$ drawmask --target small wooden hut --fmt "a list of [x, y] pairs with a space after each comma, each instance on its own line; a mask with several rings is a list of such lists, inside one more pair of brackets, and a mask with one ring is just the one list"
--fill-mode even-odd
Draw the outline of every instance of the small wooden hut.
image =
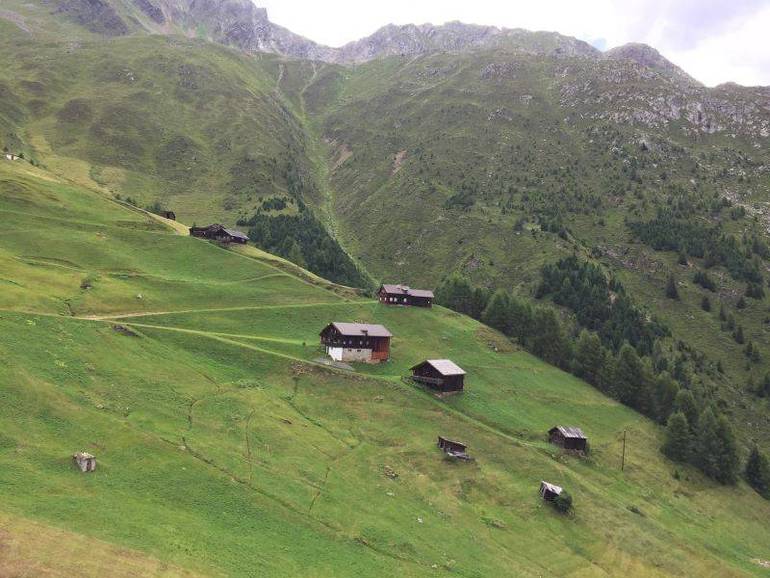
[[545, 500], [551, 501], [555, 499], [563, 492], [563, 488], [545, 481], [541, 481], [540, 492], [541, 497]]
[[458, 441], [449, 439], [442, 436], [438, 436], [438, 447], [448, 456], [455, 458], [466, 460], [473, 459], [466, 453], [467, 445]]
[[583, 432], [580, 428], [576, 427], [555, 426], [549, 430], [548, 434], [550, 443], [564, 448], [565, 449], [585, 452], [587, 447], [587, 439]]
[[174, 212], [172, 211], [160, 211], [160, 216], [170, 220], [176, 220], [176, 216]]
[[78, 452], [73, 455], [73, 460], [82, 472], [93, 472], [96, 467], [96, 460], [94, 456], [88, 453], [84, 452]]
[[449, 359], [435, 359], [424, 361], [412, 367], [412, 378], [416, 381], [425, 384], [433, 389], [444, 392], [463, 391], [465, 371]]

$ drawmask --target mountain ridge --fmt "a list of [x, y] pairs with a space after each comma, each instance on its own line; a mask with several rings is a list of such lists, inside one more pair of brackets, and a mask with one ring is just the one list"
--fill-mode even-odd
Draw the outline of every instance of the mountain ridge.
[[[598, 60], [631, 60], [639, 65], [676, 78], [688, 84], [701, 84], [650, 46], [639, 42], [631, 42], [602, 51], [582, 40], [555, 32], [529, 30], [451, 21], [436, 25], [431, 23], [398, 25], [391, 23], [382, 26], [371, 34], [336, 47], [328, 46], [307, 38], [271, 21], [265, 8], [258, 6], [249, 0], [50, 0], [54, 10], [94, 33], [109, 36], [122, 36], [142, 31], [159, 34], [183, 33], [198, 36], [252, 53], [271, 53], [289, 57], [346, 65], [361, 64], [381, 57], [425, 55], [434, 52], [451, 52], [491, 48], [521, 50], [554, 57], [576, 56]], [[0, 18], [11, 19], [11, 13], [0, 13]]]

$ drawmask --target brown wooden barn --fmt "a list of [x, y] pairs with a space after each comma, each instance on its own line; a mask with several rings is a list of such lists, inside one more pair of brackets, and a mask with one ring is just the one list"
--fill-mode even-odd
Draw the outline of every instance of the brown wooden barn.
[[174, 212], [172, 211], [160, 211], [160, 216], [170, 220], [176, 220], [176, 216]]
[[463, 391], [465, 371], [449, 359], [436, 359], [424, 361], [416, 365], [411, 368], [413, 380], [425, 384], [433, 389], [444, 392]]
[[227, 228], [220, 224], [214, 224], [204, 227], [190, 227], [190, 234], [191, 236], [213, 240], [224, 243], [235, 243], [244, 244], [249, 240], [248, 236], [241, 232], [236, 230]]
[[458, 441], [449, 439], [442, 436], [438, 436], [438, 446], [447, 456], [468, 460], [472, 458], [466, 453], [467, 449], [467, 445]]
[[320, 343], [325, 346], [327, 354], [333, 359], [337, 361], [378, 363], [389, 359], [390, 342], [392, 335], [384, 326], [375, 324], [332, 322], [320, 332]]
[[545, 500], [553, 500], [563, 492], [563, 488], [545, 481], [541, 481], [540, 492], [541, 497]]
[[414, 289], [405, 285], [382, 284], [378, 290], [377, 294], [380, 302], [384, 304], [393, 305], [427, 307], [431, 307], [434, 297], [433, 291], [428, 290]]
[[84, 452], [78, 452], [73, 455], [73, 460], [78, 467], [82, 472], [93, 472], [96, 467], [96, 460], [94, 456], [88, 453]]
[[555, 426], [548, 431], [549, 439], [550, 443], [564, 448], [570, 450], [586, 451], [587, 443], [587, 439], [583, 432], [580, 428], [575, 427]]

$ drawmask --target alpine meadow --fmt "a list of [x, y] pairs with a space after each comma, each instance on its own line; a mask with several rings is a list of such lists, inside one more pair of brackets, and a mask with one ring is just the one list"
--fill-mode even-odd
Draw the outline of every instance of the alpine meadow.
[[393, 25], [334, 49], [275, 25], [251, 0], [1, 0], [0, 10], [0, 343], [0, 577], [406, 576], [533, 577], [769, 576], [770, 565], [770, 87], [704, 86], [649, 45], [634, 43], [604, 51], [568, 35], [469, 24]]

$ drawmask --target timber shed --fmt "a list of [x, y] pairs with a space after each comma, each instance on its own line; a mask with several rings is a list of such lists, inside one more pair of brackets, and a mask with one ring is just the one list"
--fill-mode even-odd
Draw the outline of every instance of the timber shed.
[[414, 289], [406, 285], [396, 284], [384, 284], [379, 287], [377, 294], [379, 300], [382, 304], [408, 306], [431, 307], [434, 296], [433, 292], [429, 290]]
[[88, 453], [84, 452], [78, 452], [73, 455], [73, 460], [82, 472], [93, 472], [96, 467], [96, 460], [94, 456]]
[[329, 356], [336, 361], [378, 363], [389, 359], [389, 351], [392, 334], [382, 325], [376, 324], [333, 322], [327, 325], [320, 333], [320, 341]]
[[467, 445], [461, 442], [440, 436], [438, 436], [438, 441], [437, 446], [448, 456], [466, 460], [473, 459], [466, 453]]
[[540, 492], [541, 497], [545, 500], [552, 501], [562, 493], [563, 488], [545, 481], [541, 481]]
[[172, 211], [160, 211], [159, 215], [167, 219], [172, 220], [176, 220], [176, 216], [174, 212]]
[[553, 444], [564, 448], [564, 449], [581, 451], [585, 452], [587, 447], [587, 439], [583, 432], [580, 428], [576, 427], [555, 426], [548, 431], [549, 442]]
[[227, 228], [220, 224], [214, 224], [204, 227], [190, 227], [190, 235], [196, 237], [209, 239], [224, 243], [235, 243], [244, 244], [249, 240], [248, 236], [241, 232], [236, 230]]
[[423, 383], [434, 389], [444, 392], [462, 391], [464, 387], [464, 377], [466, 372], [452, 361], [447, 359], [435, 359], [424, 361], [416, 365], [411, 368], [413, 379], [418, 382]]

